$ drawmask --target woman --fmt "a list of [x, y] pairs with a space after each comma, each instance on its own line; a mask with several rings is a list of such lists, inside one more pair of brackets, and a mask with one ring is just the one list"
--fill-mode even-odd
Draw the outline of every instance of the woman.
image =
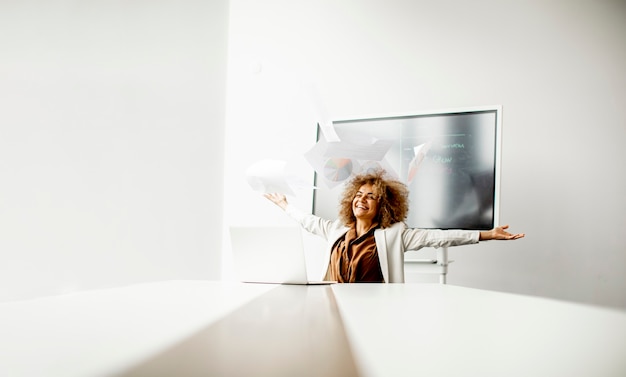
[[425, 247], [439, 247], [471, 244], [486, 240], [512, 240], [524, 237], [524, 234], [512, 234], [506, 231], [508, 225], [497, 227], [489, 231], [441, 230], [427, 230], [407, 227], [404, 221], [408, 214], [408, 190], [405, 184], [398, 181], [385, 178], [385, 171], [359, 175], [353, 178], [346, 186], [340, 201], [339, 219], [331, 221], [303, 212], [289, 205], [284, 194], [266, 194], [265, 196], [281, 208], [307, 231], [325, 238], [328, 244], [325, 258], [328, 262], [324, 280], [343, 282], [379, 282], [404, 283], [404, 251], [415, 250]]

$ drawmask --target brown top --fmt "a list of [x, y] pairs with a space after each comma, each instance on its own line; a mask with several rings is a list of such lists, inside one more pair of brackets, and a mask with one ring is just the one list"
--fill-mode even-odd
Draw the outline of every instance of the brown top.
[[361, 237], [357, 237], [355, 228], [353, 227], [347, 231], [345, 235], [336, 242], [331, 254], [329, 269], [330, 275], [330, 279], [341, 283], [368, 282], [375, 282], [379, 283], [384, 282], [379, 260], [374, 235], [374, 231], [378, 226], [377, 224]]

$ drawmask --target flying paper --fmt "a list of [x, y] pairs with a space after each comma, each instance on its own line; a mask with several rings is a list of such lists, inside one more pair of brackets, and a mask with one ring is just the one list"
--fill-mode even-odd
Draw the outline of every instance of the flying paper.
[[322, 133], [328, 142], [338, 142], [340, 139], [336, 132], [330, 116], [316, 88], [311, 84], [306, 85], [306, 93], [314, 113], [314, 115]]
[[285, 168], [287, 164], [285, 161], [275, 160], [261, 160], [250, 166], [246, 171], [246, 177], [247, 181], [253, 190], [264, 193], [282, 193], [288, 195], [294, 195], [293, 191], [288, 181]]
[[357, 174], [368, 171], [384, 169], [393, 175], [393, 170], [384, 158], [394, 142], [388, 140], [381, 140], [374, 138], [369, 138], [366, 143], [358, 143], [344, 139], [337, 142], [328, 142], [321, 138], [310, 150], [305, 153], [305, 158], [328, 187], [332, 189], [344, 181]]
[[415, 177], [417, 173], [419, 168], [422, 163], [432, 144], [432, 141], [428, 141], [427, 143], [421, 144], [415, 147], [414, 148], [414, 152], [415, 156], [409, 164], [409, 168], [407, 178], [407, 182], [411, 183]]
[[295, 195], [293, 190], [306, 189], [315, 189], [316, 187], [307, 182], [303, 179], [295, 175], [292, 165], [291, 168], [292, 172], [290, 173], [289, 165], [286, 161], [266, 159], [258, 161], [249, 167], [246, 171], [246, 180], [253, 190], [264, 193], [282, 193], [286, 195]]

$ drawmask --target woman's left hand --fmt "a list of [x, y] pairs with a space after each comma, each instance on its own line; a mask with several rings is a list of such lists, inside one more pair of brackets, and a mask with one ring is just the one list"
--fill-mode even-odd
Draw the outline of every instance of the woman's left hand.
[[489, 231], [481, 231], [479, 240], [513, 240], [525, 237], [524, 233], [513, 234], [506, 231], [509, 227], [509, 225], [505, 225], [503, 226], [494, 228]]

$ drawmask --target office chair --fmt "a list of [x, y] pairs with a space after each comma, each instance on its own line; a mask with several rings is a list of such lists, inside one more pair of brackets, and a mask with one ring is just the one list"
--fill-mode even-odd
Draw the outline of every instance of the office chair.
[[[448, 265], [454, 261], [448, 259], [448, 247], [442, 247], [437, 249], [436, 250], [436, 259], [417, 259], [410, 257], [404, 259], [405, 267], [410, 265], [410, 272], [413, 272], [421, 274], [439, 274], [439, 284], [446, 284], [447, 280]], [[405, 276], [407, 272], [405, 269]]]

